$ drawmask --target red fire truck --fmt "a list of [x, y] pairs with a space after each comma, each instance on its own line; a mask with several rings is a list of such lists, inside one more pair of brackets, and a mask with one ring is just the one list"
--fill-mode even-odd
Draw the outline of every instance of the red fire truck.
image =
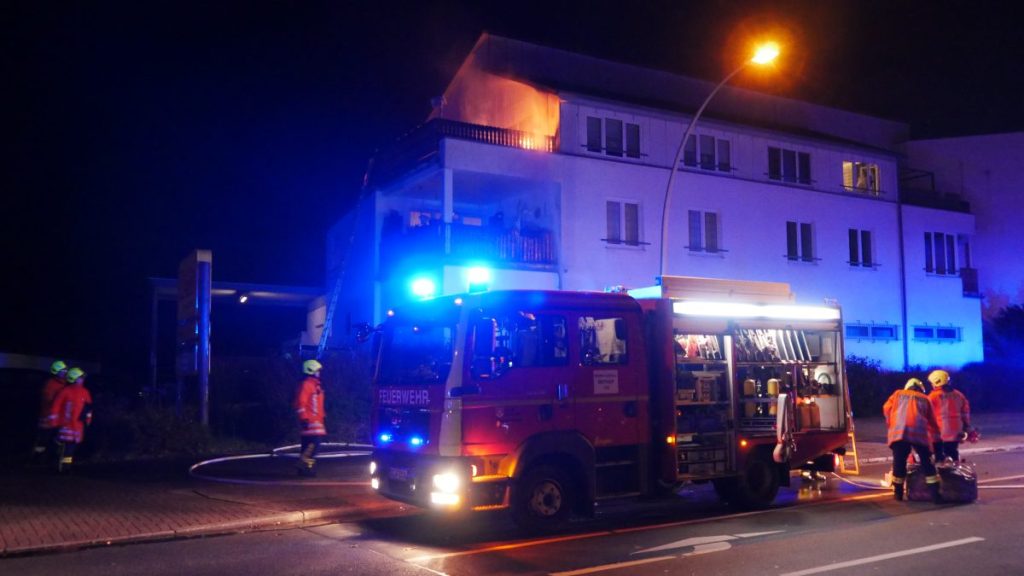
[[558, 526], [571, 514], [590, 515], [599, 500], [629, 496], [670, 495], [685, 483], [712, 482], [720, 498], [744, 507], [769, 505], [794, 468], [833, 471], [852, 425], [845, 374], [841, 315], [838, 306], [797, 306], [787, 284], [674, 277], [665, 277], [659, 286], [620, 293], [549, 291], [497, 291], [435, 298], [390, 311], [377, 339], [373, 423], [375, 448], [371, 465], [371, 485], [383, 496], [425, 507], [459, 511], [509, 507], [517, 522], [532, 529]]

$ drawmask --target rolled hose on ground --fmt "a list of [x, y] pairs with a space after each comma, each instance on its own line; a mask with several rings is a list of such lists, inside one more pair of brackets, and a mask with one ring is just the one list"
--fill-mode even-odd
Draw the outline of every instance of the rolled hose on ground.
[[[328, 481], [306, 480], [255, 480], [239, 478], [232, 478], [199, 473], [199, 469], [205, 466], [226, 462], [266, 458], [298, 458], [298, 452], [288, 452], [300, 449], [301, 444], [294, 444], [275, 448], [268, 453], [248, 454], [220, 457], [201, 461], [192, 465], [189, 469], [189, 475], [194, 478], [208, 481], [233, 484], [264, 485], [342, 486], [367, 485], [369, 481]], [[342, 451], [322, 452], [317, 454], [317, 459], [324, 459], [345, 458], [370, 455], [371, 445], [366, 444], [331, 442], [322, 442], [319, 447], [343, 447]]]

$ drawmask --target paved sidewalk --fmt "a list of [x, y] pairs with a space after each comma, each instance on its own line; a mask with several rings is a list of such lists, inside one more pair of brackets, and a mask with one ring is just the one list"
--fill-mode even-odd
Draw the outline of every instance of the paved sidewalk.
[[[234, 479], [243, 483], [224, 483], [189, 477], [188, 469], [192, 462], [167, 462], [84, 466], [71, 477], [58, 476], [43, 470], [0, 470], [0, 556], [58, 551], [76, 548], [301, 526], [334, 521], [350, 521], [415, 513], [414, 509], [383, 499], [372, 492], [366, 480], [366, 457], [323, 460], [316, 479], [297, 479], [293, 460], [284, 458], [260, 458], [214, 464], [200, 469], [203, 474]], [[982, 442], [963, 445], [961, 453], [968, 456], [983, 451], [1024, 449], [1024, 414], [978, 414], [973, 421], [982, 431]], [[892, 460], [885, 442], [885, 428], [881, 418], [856, 419], [858, 454], [862, 463], [880, 463]]]

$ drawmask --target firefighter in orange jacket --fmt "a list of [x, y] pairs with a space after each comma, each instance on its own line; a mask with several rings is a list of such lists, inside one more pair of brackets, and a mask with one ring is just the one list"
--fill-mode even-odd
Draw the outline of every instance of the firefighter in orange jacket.
[[949, 385], [950, 379], [948, 372], [941, 370], [934, 370], [929, 374], [928, 379], [934, 387], [929, 395], [929, 399], [939, 424], [940, 432], [940, 438], [936, 439], [933, 444], [937, 462], [947, 457], [955, 461], [959, 460], [958, 446], [962, 433], [967, 432], [971, 429], [970, 420], [970, 407], [967, 398], [959, 391], [954, 389]]
[[907, 475], [907, 460], [912, 450], [917, 453], [934, 501], [940, 502], [939, 478], [932, 462], [930, 449], [932, 442], [939, 437], [939, 427], [921, 381], [915, 378], [910, 378], [902, 390], [895, 391], [884, 404], [883, 411], [888, 429], [887, 440], [893, 454], [893, 467], [892, 471], [895, 500], [902, 500], [904, 495], [904, 486]]
[[90, 392], [83, 386], [86, 375], [82, 369], [75, 367], [67, 371], [67, 385], [56, 395], [50, 410], [50, 419], [55, 426], [59, 427], [57, 436], [60, 455], [57, 465], [57, 471], [61, 473], [69, 471], [73, 463], [74, 453], [83, 440], [85, 427], [92, 422], [92, 398]]
[[66, 377], [68, 369], [64, 361], [58, 360], [51, 364], [49, 377], [41, 389], [39, 418], [38, 419], [36, 439], [33, 448], [33, 460], [40, 463], [45, 460], [47, 449], [53, 445], [55, 438], [55, 425], [50, 417], [50, 412], [53, 402], [57, 395], [66, 386]]
[[326, 434], [326, 429], [324, 423], [324, 394], [320, 379], [322, 365], [317, 360], [311, 359], [303, 362], [303, 372], [305, 376], [299, 386], [294, 404], [301, 427], [300, 434], [301, 438], [300, 457], [298, 472], [301, 476], [315, 476], [316, 453], [322, 439]]

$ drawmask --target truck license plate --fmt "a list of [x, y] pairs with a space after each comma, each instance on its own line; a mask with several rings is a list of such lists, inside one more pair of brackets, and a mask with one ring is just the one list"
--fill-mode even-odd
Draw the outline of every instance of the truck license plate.
[[406, 468], [391, 467], [388, 471], [388, 477], [393, 480], [407, 481], [409, 476], [409, 470]]

